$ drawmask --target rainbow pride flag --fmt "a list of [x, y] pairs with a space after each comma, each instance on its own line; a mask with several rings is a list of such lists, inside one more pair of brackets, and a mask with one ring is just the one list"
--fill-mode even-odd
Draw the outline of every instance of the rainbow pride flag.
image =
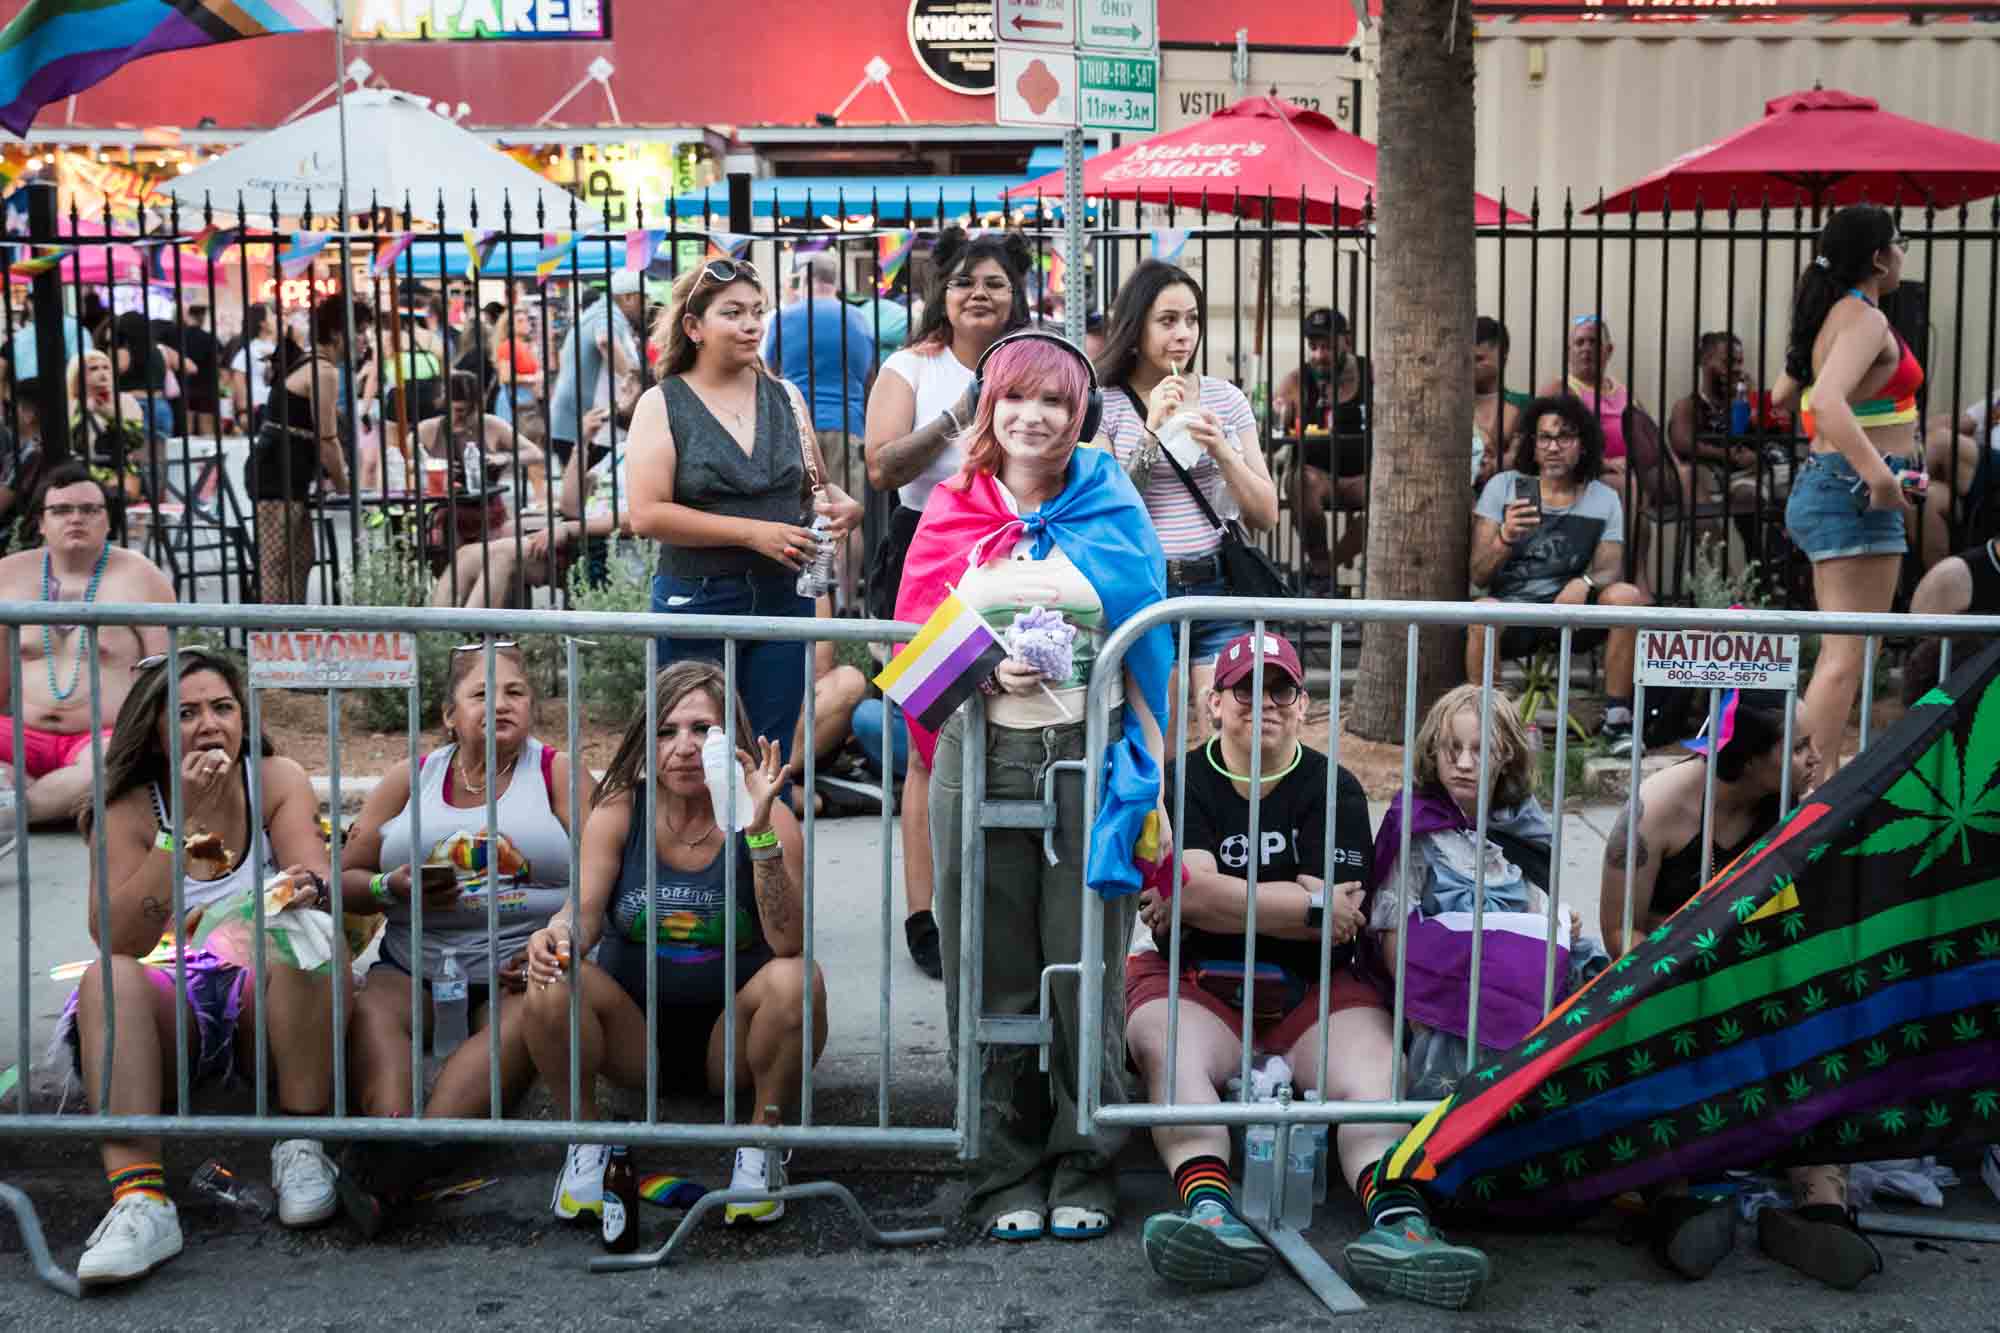
[[327, 30], [333, 27], [332, 0], [31, 0], [0, 33], [0, 126], [24, 137], [41, 107], [92, 87], [129, 62], [153, 54], [263, 36]]
[[397, 261], [413, 246], [416, 234], [412, 232], [399, 232], [384, 235], [379, 243], [370, 266], [370, 276], [379, 278], [392, 274]]
[[1003, 645], [979, 613], [952, 594], [944, 598], [916, 636], [874, 679], [885, 695], [927, 731], [935, 733], [1007, 656]]
[[544, 249], [536, 258], [535, 272], [538, 283], [545, 284], [569, 258], [578, 247], [581, 237], [574, 232], [553, 232], [544, 234]]
[[1477, 1066], [1389, 1155], [1387, 1177], [1481, 1211], [1545, 1216], [1582, 1209], [1677, 1176], [1709, 1177], [1727, 1170], [1921, 1156], [2000, 1135], [2000, 831], [2000, 649], [1991, 647], [1913, 705], [1913, 709], [1616, 963], [1550, 1013], [1515, 1049]]

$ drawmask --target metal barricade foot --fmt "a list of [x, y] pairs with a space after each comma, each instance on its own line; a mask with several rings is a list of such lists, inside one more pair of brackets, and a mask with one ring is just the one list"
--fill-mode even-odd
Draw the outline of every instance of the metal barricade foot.
[[709, 1192], [693, 1205], [662, 1246], [646, 1254], [593, 1256], [587, 1267], [594, 1273], [630, 1271], [661, 1267], [669, 1261], [672, 1252], [707, 1213], [730, 1204], [776, 1199], [787, 1202], [829, 1198], [843, 1205], [870, 1243], [881, 1246], [902, 1246], [941, 1241], [947, 1236], [947, 1227], [939, 1226], [884, 1231], [876, 1226], [848, 1187], [832, 1181], [817, 1181], [785, 1186], [773, 1191], [729, 1190]]
[[0, 1202], [4, 1202], [13, 1214], [22, 1236], [23, 1245], [39, 1278], [50, 1286], [74, 1298], [80, 1298], [83, 1292], [78, 1278], [56, 1264], [46, 1244], [34, 1206], [26, 1194], [16, 1188], [0, 1182]]
[[1281, 1223], [1267, 1223], [1254, 1218], [1245, 1218], [1246, 1223], [1276, 1251], [1293, 1273], [1332, 1314], [1344, 1314], [1364, 1311], [1369, 1307], [1363, 1299], [1298, 1231]]

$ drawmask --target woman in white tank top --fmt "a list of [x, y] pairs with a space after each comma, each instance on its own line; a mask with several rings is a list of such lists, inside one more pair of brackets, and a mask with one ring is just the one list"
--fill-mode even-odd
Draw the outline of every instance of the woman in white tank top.
[[[317, 801], [303, 768], [260, 743], [259, 809], [252, 810], [245, 761], [246, 690], [240, 666], [228, 654], [190, 646], [180, 651], [178, 739], [166, 711], [169, 680], [164, 656], [142, 660], [104, 753], [105, 808], [101, 829], [86, 809], [79, 822], [87, 840], [96, 834], [103, 844], [109, 916], [99, 917], [99, 885], [92, 881], [88, 909], [90, 933], [112, 953], [108, 981], [96, 962], [85, 972], [58, 1036], [73, 1045], [89, 1108], [122, 1115], [159, 1113], [175, 1075], [175, 967], [139, 963], [172, 929], [175, 847], [185, 860], [181, 892], [190, 937], [201, 911], [257, 883], [278, 866], [321, 889], [331, 868], [317, 825]], [[300, 1115], [327, 1114], [332, 1077], [330, 981], [269, 960], [261, 999], [254, 993], [249, 970], [192, 947], [185, 958], [190, 1082], [224, 1081], [254, 1068], [253, 1015], [264, 1004], [274, 1111]], [[78, 1269], [83, 1284], [102, 1285], [138, 1278], [177, 1254], [183, 1245], [177, 1212], [166, 1194], [159, 1138], [106, 1141], [101, 1150], [114, 1205], [90, 1237]], [[333, 1172], [318, 1140], [280, 1140], [272, 1151], [272, 1172], [281, 1223], [295, 1228], [324, 1222], [336, 1209]], [[172, 809], [171, 744], [181, 751], [181, 809]], [[96, 1098], [107, 1057], [112, 1065], [111, 1100], [101, 1109]], [[115, 1052], [106, 1049], [106, 1024], [114, 1012], [121, 1037]], [[333, 973], [344, 985], [348, 972], [337, 960]]]
[[[570, 761], [530, 734], [536, 700], [518, 647], [497, 647], [494, 665], [495, 698], [489, 710], [484, 652], [474, 644], [453, 653], [443, 718], [450, 742], [425, 757], [414, 783], [407, 760], [390, 769], [370, 795], [343, 848], [343, 888], [351, 901], [373, 897], [388, 917], [381, 954], [356, 1000], [349, 1054], [362, 1115], [409, 1116], [415, 1107], [411, 1078], [411, 898], [415, 876], [423, 901], [421, 949], [428, 1029], [431, 985], [440, 976], [448, 949], [467, 981], [472, 1036], [446, 1058], [422, 1110], [431, 1117], [485, 1116], [489, 1105], [490, 1043], [483, 1030], [499, 1014], [502, 1103], [511, 1102], [533, 1078], [520, 1020], [523, 952], [528, 936], [568, 904], [571, 880]], [[372, 1233], [425, 1172], [420, 1150], [356, 1144], [342, 1157], [342, 1201], [364, 1232]], [[489, 946], [488, 879], [476, 857], [453, 856], [453, 876], [421, 875], [413, 868], [443, 859], [450, 843], [486, 837], [488, 789], [493, 796], [498, 834], [520, 859], [503, 854], [492, 916], [499, 927]], [[494, 730], [496, 768], [487, 773], [485, 734], [490, 711]]]

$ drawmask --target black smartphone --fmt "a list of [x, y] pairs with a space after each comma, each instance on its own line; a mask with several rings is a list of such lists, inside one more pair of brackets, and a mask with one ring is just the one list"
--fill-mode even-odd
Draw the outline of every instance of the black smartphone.
[[1538, 518], [1541, 512], [1541, 483], [1539, 477], [1517, 476], [1514, 497], [1516, 501], [1526, 501], [1534, 505]]

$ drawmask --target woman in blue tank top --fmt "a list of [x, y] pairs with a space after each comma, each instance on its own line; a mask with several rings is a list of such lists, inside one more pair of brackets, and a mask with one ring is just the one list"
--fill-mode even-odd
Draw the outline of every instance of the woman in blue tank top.
[[[751, 1124], [779, 1124], [797, 1104], [804, 1065], [803, 838], [791, 811], [776, 799], [783, 783], [783, 760], [774, 741], [752, 737], [748, 716], [737, 701], [737, 736], [756, 751], [737, 750], [749, 810], [743, 831], [724, 832], [704, 775], [701, 749], [708, 734], [724, 726], [724, 676], [713, 664], [691, 660], [668, 667], [656, 677], [657, 736], [650, 736], [641, 706], [597, 790], [583, 836], [579, 920], [562, 910], [528, 940], [528, 1048], [559, 1118], [598, 1119], [602, 1115], [589, 1091], [599, 1073], [625, 1087], [643, 1088], [646, 1083], [648, 974], [653, 978], [660, 1088], [721, 1094], [728, 1082], [753, 1085]], [[552, 1205], [558, 1219], [601, 1209], [605, 1146], [571, 1145]], [[731, 1189], [777, 1189], [784, 1184], [779, 1152], [747, 1147], [736, 1150]], [[570, 1106], [570, 975], [581, 986], [581, 1047], [575, 1053], [584, 1100]], [[726, 1221], [773, 1222], [784, 1212], [781, 1199], [727, 1205]], [[827, 1036], [824, 980], [814, 967], [812, 1059], [816, 1061]], [[736, 1069], [725, 1067], [725, 1006], [733, 979], [736, 1020]], [[653, 865], [646, 863], [648, 821], [654, 841]]]

